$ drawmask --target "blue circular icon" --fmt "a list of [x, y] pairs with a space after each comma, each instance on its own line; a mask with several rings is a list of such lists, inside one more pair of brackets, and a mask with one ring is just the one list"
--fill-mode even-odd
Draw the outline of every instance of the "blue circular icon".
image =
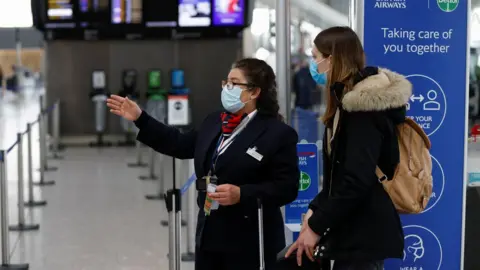
[[433, 187], [432, 194], [427, 205], [427, 208], [422, 212], [426, 212], [433, 208], [438, 202], [441, 198], [443, 194], [445, 186], [445, 177], [444, 173], [443, 168], [437, 159], [433, 156], [431, 156], [432, 160], [432, 169]]
[[413, 85], [413, 92], [407, 105], [407, 115], [422, 127], [428, 136], [434, 134], [442, 125], [446, 115], [447, 105], [445, 93], [439, 83], [430, 77], [419, 74], [408, 75], [407, 77]]
[[440, 241], [433, 231], [423, 226], [417, 225], [408, 225], [403, 227], [404, 231], [404, 240], [405, 240], [403, 256], [402, 260], [387, 260], [385, 263], [385, 269], [409, 269], [440, 270], [443, 258], [443, 249]]

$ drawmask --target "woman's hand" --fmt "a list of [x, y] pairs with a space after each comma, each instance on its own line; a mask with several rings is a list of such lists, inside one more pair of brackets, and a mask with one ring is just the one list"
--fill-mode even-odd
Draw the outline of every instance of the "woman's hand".
[[140, 116], [142, 112], [142, 111], [138, 105], [134, 102], [126, 98], [116, 95], [111, 95], [107, 100], [107, 105], [110, 109], [110, 113], [111, 112], [124, 118], [128, 120], [133, 121], [137, 120]]
[[216, 191], [214, 193], [210, 193], [209, 195], [213, 200], [218, 201], [219, 204], [223, 206], [227, 206], [237, 204], [240, 200], [240, 187], [229, 184], [224, 184], [216, 187]]
[[303, 231], [305, 227], [308, 223], [309, 218], [313, 215], [313, 210], [309, 209], [305, 215], [302, 222], [301, 231]]
[[299, 236], [295, 243], [290, 247], [285, 256], [287, 259], [297, 249], [297, 262], [298, 266], [302, 266], [302, 256], [304, 252], [311, 261], [314, 261], [314, 251], [316, 244], [320, 241], [320, 236], [313, 232], [308, 225], [308, 223], [306, 223]]

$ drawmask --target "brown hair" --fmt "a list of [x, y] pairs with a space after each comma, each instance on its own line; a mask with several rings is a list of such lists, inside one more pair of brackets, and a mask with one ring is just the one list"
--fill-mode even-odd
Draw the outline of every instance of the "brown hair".
[[320, 32], [316, 37], [314, 41], [314, 45], [324, 58], [331, 56], [331, 67], [328, 73], [328, 79], [326, 87], [327, 91], [327, 106], [325, 114], [322, 119], [325, 124], [328, 124], [333, 118], [337, 109], [336, 97], [330, 93], [330, 87], [335, 83], [341, 83], [345, 84], [344, 94], [352, 89], [354, 76], [356, 74], [365, 67], [365, 57], [363, 48], [359, 38], [351, 28], [347, 27], [331, 27]]
[[258, 87], [261, 90], [256, 103], [258, 112], [275, 117], [279, 119], [284, 119], [279, 113], [279, 105], [277, 95], [276, 77], [272, 68], [265, 61], [254, 58], [245, 58], [234, 63], [232, 68], [236, 68], [240, 69], [247, 80], [248, 83], [252, 85], [249, 89], [250, 91]]

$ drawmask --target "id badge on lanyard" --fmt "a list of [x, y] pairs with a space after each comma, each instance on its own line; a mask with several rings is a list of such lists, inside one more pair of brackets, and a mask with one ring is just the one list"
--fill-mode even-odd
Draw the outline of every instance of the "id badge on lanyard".
[[213, 210], [217, 210], [219, 207], [219, 203], [211, 198], [208, 194], [213, 193], [216, 191], [218, 180], [216, 176], [212, 176], [208, 175], [205, 178], [207, 186], [207, 190], [206, 197], [204, 205], [204, 211], [206, 216], [209, 216]]
[[220, 137], [218, 141], [216, 146], [215, 151], [212, 157], [212, 163], [211, 168], [208, 173], [204, 178], [206, 183], [207, 189], [206, 197], [204, 205], [204, 211], [206, 216], [210, 215], [212, 210], [216, 210], [220, 207], [219, 206], [218, 202], [212, 199], [209, 195], [210, 193], [214, 193], [218, 184], [218, 179], [215, 175], [215, 166], [222, 149], [221, 150], [221, 145], [225, 142], [223, 137]]

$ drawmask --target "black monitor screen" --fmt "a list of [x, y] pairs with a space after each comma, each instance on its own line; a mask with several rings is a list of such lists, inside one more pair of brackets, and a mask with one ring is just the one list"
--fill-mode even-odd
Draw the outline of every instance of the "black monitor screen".
[[178, 10], [177, 1], [165, 0], [143, 0], [143, 14], [146, 27], [152, 28], [157, 27], [176, 27], [178, 18]]
[[148, 87], [151, 89], [157, 89], [161, 88], [161, 71], [157, 70], [153, 70], [148, 73]]
[[179, 0], [178, 9], [178, 22], [180, 27], [207, 27], [211, 25], [211, 0]]
[[113, 24], [142, 24], [143, 9], [143, 5], [142, 0], [111, 0], [111, 19]]

